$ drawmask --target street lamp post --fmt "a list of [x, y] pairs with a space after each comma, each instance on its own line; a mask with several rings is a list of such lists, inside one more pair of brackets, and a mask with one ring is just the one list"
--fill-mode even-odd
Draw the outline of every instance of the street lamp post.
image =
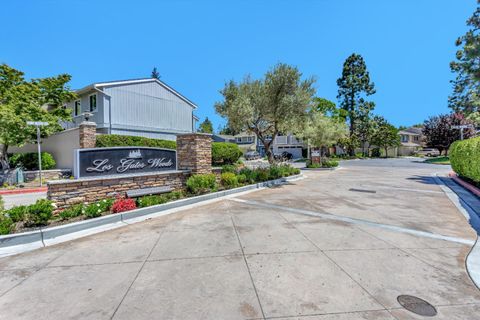
[[42, 185], [42, 173], [41, 154], [40, 135], [40, 127], [48, 125], [48, 122], [43, 122], [27, 121], [27, 125], [33, 125], [36, 127], [37, 139], [38, 158], [39, 174], [40, 184], [40, 188]]

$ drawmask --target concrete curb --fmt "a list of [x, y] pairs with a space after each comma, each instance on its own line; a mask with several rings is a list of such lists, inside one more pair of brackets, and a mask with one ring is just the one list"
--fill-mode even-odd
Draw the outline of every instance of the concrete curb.
[[451, 201], [464, 216], [477, 233], [477, 238], [466, 258], [465, 265], [468, 274], [475, 285], [480, 289], [480, 244], [478, 236], [480, 232], [480, 218], [477, 214], [455, 191], [456, 188], [460, 188], [464, 190], [469, 190], [462, 188], [464, 187], [454, 182], [450, 185], [445, 183], [436, 174], [432, 176]]
[[118, 214], [114, 214], [54, 227], [44, 228], [33, 231], [15, 234], [0, 236], [0, 257], [11, 255], [75, 239], [89, 235], [131, 224], [152, 218], [169, 214], [192, 207], [196, 205], [201, 205], [227, 197], [231, 195], [252, 191], [283, 184], [303, 178], [302, 174], [292, 176], [231, 189], [188, 198], [182, 199], [167, 203], [149, 207], [137, 209]]
[[310, 168], [304, 167], [306, 168], [300, 168], [300, 170], [313, 171], [334, 171], [340, 169], [340, 166], [336, 166], [338, 167], [328, 168]]
[[466, 181], [459, 177], [456, 173], [453, 172], [448, 175], [455, 181], [455, 182], [463, 187], [475, 195], [480, 198], [480, 189]]

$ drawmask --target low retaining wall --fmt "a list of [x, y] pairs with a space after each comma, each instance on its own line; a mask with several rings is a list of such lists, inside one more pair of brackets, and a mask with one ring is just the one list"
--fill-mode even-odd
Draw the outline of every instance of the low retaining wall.
[[138, 174], [115, 176], [109, 177], [89, 178], [74, 180], [66, 180], [52, 181], [48, 182], [48, 190], [47, 197], [55, 203], [58, 209], [65, 208], [74, 204], [83, 203], [92, 203], [109, 197], [113, 197], [118, 195], [124, 196], [126, 191], [130, 190], [154, 187], [169, 186], [177, 190], [182, 189], [191, 172], [187, 170], [179, 171], [168, 171], [160, 173]]
[[[51, 180], [55, 180], [66, 179], [72, 176], [72, 171], [68, 169], [55, 169], [51, 170], [42, 170], [42, 179], [47, 181]], [[25, 183], [26, 182], [30, 182], [39, 179], [39, 173], [38, 169], [33, 171], [23, 171]]]

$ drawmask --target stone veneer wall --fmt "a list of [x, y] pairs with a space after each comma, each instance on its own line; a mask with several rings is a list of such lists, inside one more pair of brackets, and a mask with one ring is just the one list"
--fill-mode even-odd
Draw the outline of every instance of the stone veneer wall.
[[94, 122], [82, 122], [79, 126], [79, 140], [80, 148], [95, 148], [96, 142], [96, 123]]
[[191, 170], [193, 174], [206, 174], [212, 172], [211, 166], [212, 154], [211, 146], [212, 140], [212, 134], [192, 133], [190, 134], [182, 134], [177, 136], [177, 161], [179, 170]]
[[[55, 180], [65, 179], [70, 177], [72, 175], [72, 171], [68, 169], [54, 169], [50, 170], [42, 170], [42, 179], [46, 181]], [[39, 179], [39, 172], [38, 170], [35, 170], [31, 171], [23, 171], [25, 183], [26, 182], [30, 182]]]
[[191, 171], [185, 170], [183, 171], [173, 171], [158, 173], [116, 176], [112, 177], [90, 178], [75, 180], [68, 180], [52, 181], [48, 183], [48, 188], [47, 197], [57, 205], [58, 209], [62, 209], [78, 203], [90, 203], [111, 197], [120, 196], [124, 196], [127, 190], [164, 186], [170, 186], [177, 190], [182, 189]]

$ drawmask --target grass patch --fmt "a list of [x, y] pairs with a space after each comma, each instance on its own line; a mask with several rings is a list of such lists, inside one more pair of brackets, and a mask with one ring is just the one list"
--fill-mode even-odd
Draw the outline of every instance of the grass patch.
[[448, 156], [438, 156], [440, 157], [430, 158], [424, 161], [427, 163], [443, 165], [450, 165], [450, 160]]

